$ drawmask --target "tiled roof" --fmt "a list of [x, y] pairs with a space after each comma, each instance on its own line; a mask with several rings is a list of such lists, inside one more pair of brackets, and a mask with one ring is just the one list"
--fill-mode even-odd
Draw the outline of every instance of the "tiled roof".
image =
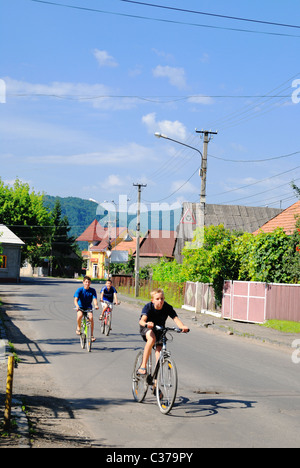
[[140, 256], [149, 257], [165, 257], [172, 258], [174, 250], [176, 238], [176, 231], [169, 231], [149, 230], [147, 234], [141, 242], [140, 247]]
[[107, 236], [107, 228], [103, 228], [96, 219], [90, 224], [90, 226], [75, 240], [78, 241], [97, 242], [101, 242], [100, 241]]
[[267, 232], [271, 232], [280, 227], [283, 228], [286, 234], [291, 234], [294, 232], [297, 220], [297, 217], [300, 217], [300, 200], [294, 204], [263, 225], [262, 227], [253, 233], [258, 235], [259, 231]]
[[[135, 250], [136, 241], [134, 237], [132, 241], [128, 242], [123, 241], [123, 240], [128, 232], [128, 229], [124, 227], [117, 228], [111, 228], [110, 233], [111, 237], [111, 245], [113, 250], [124, 250], [128, 251]], [[97, 252], [106, 251], [108, 246], [109, 238], [109, 230], [105, 228], [105, 236], [98, 245], [93, 246], [90, 250]]]

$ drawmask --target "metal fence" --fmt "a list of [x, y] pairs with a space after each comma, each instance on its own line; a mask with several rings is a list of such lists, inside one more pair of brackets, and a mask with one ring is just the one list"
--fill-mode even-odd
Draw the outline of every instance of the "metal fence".
[[300, 321], [300, 285], [278, 284], [261, 283], [257, 282], [225, 281], [223, 290], [222, 317], [228, 319], [249, 322], [262, 323], [268, 320], [274, 319], [281, 320]]
[[[213, 287], [209, 284], [189, 282], [181, 284], [156, 282], [148, 280], [140, 282], [140, 296], [144, 298], [150, 298], [150, 291], [158, 287], [162, 287], [167, 294], [169, 301], [176, 307], [183, 307], [197, 313], [205, 313], [210, 312], [215, 313], [227, 319], [256, 323], [262, 323], [271, 319], [295, 321], [300, 322], [300, 284], [296, 285], [282, 284], [275, 284], [255, 282], [229, 281], [224, 281], [222, 307], [218, 308], [216, 305]], [[134, 294], [134, 278], [130, 276], [120, 276], [113, 277], [113, 283], [120, 291], [130, 294]]]

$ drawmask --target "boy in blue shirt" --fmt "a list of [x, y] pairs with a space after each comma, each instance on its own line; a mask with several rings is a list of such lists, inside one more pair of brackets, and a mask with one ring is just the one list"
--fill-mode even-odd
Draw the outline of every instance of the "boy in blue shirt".
[[100, 300], [102, 303], [102, 313], [99, 319], [100, 321], [103, 317], [104, 313], [107, 309], [108, 307], [107, 302], [111, 303], [112, 304], [114, 303], [118, 305], [119, 304], [117, 296], [117, 290], [112, 286], [112, 282], [111, 280], [107, 280], [106, 282], [106, 286], [101, 289], [100, 294]]
[[[97, 294], [95, 289], [90, 287], [91, 283], [91, 277], [85, 276], [83, 280], [83, 286], [77, 289], [74, 295], [74, 302], [77, 312], [77, 327], [76, 334], [80, 335], [81, 323], [83, 316], [83, 312], [79, 309], [87, 310], [92, 308], [93, 304], [95, 309], [99, 309], [97, 298]], [[88, 313], [88, 317], [91, 323], [91, 328], [92, 340], [94, 343], [95, 339], [93, 335], [94, 325], [93, 314], [92, 310]]]

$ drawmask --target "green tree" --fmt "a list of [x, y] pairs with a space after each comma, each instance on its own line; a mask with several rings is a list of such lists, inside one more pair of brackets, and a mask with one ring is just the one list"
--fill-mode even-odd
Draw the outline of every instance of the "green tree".
[[298, 197], [299, 199], [300, 197], [300, 188], [298, 186], [297, 187], [293, 181], [291, 184], [291, 186]]
[[0, 179], [0, 223], [6, 225], [19, 237], [26, 243], [22, 250], [22, 260], [29, 258], [37, 259], [39, 253], [42, 253], [48, 240], [51, 227], [51, 220], [50, 215], [43, 204], [43, 195], [36, 193], [30, 189], [29, 185], [17, 179], [13, 186], [7, 185]]
[[261, 232], [255, 236], [247, 234], [238, 239], [234, 247], [236, 257], [240, 263], [239, 279], [247, 281], [270, 282], [287, 283], [291, 281], [290, 266], [291, 258], [293, 255], [293, 250], [290, 236], [284, 233], [283, 229], [279, 228], [270, 233]]
[[48, 250], [51, 262], [52, 274], [54, 276], [68, 276], [68, 271], [71, 267], [77, 269], [75, 270], [80, 271], [82, 262], [75, 240], [75, 238], [69, 235], [70, 229], [68, 219], [66, 216], [62, 217], [62, 213], [60, 201], [57, 198], [51, 216], [51, 221], [53, 225], [52, 231], [49, 239]]
[[291, 282], [296, 283], [296, 284], [300, 283], [300, 218], [299, 218], [296, 223], [296, 227], [293, 234], [290, 238], [291, 246], [291, 254], [290, 259], [288, 263], [288, 270], [290, 274], [291, 278]]

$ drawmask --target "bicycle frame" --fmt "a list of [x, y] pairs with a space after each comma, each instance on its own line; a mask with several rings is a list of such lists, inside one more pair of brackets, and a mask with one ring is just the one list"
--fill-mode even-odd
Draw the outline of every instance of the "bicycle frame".
[[101, 320], [101, 330], [104, 335], [104, 332], [106, 336], [108, 336], [110, 331], [112, 319], [112, 316], [113, 304], [107, 301], [101, 301], [107, 305], [109, 307], [103, 312], [102, 313], [103, 316]]
[[[176, 330], [174, 328], [170, 329], [169, 328], [165, 328], [163, 332], [162, 339], [162, 350], [160, 351], [160, 355], [155, 365], [153, 373], [148, 374], [147, 377], [147, 382], [149, 385], [153, 385], [154, 381], [156, 380], [161, 363], [164, 359], [171, 356], [171, 354], [167, 349], [167, 340], [166, 335], [168, 331], [174, 331]], [[157, 329], [162, 328], [157, 326]], [[150, 367], [152, 367], [151, 363], [150, 362]], [[151, 355], [150, 358], [148, 359], [151, 359]]]

